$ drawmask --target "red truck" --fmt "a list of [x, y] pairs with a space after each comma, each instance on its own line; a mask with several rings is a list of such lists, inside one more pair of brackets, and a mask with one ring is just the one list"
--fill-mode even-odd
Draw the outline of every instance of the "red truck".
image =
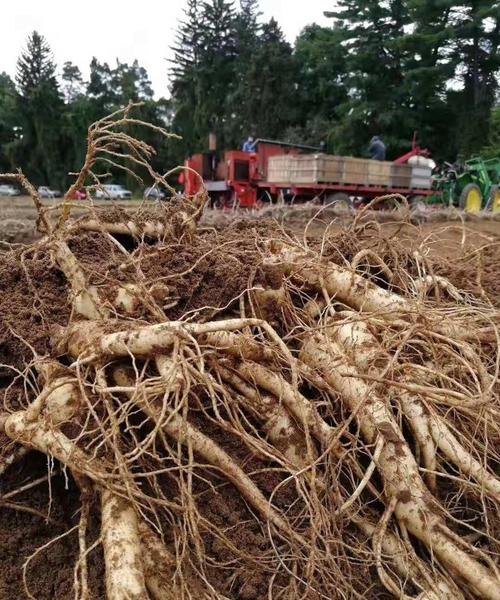
[[[378, 196], [397, 192], [407, 197], [411, 203], [417, 203], [434, 192], [429, 187], [411, 187], [410, 176], [400, 185], [374, 185], [367, 177], [355, 183], [325, 183], [317, 182], [297, 183], [290, 180], [280, 181], [268, 181], [268, 170], [270, 158], [281, 156], [295, 156], [320, 152], [319, 148], [303, 145], [263, 139], [258, 139], [255, 143], [255, 151], [250, 153], [236, 150], [225, 151], [222, 161], [218, 159], [215, 151], [196, 154], [187, 159], [181, 179], [186, 194], [191, 195], [199, 191], [203, 183], [210, 196], [212, 206], [221, 208], [226, 207], [256, 208], [268, 201], [274, 201], [280, 196], [285, 199], [306, 200], [318, 198], [322, 201], [332, 202], [339, 201], [350, 203], [352, 197], [364, 202]], [[413, 157], [429, 157], [428, 151], [419, 147], [414, 138], [412, 150], [395, 161], [393, 165], [405, 165]], [[340, 158], [344, 160], [361, 161], [361, 159]]]

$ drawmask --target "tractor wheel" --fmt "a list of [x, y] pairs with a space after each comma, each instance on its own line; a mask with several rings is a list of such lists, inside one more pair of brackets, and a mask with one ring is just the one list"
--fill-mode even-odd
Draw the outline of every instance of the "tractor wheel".
[[483, 200], [481, 190], [477, 184], [473, 183], [468, 183], [464, 188], [461, 193], [459, 203], [459, 207], [466, 212], [471, 213], [479, 213], [481, 210]]
[[492, 212], [496, 213], [500, 212], [500, 185], [493, 185], [490, 192], [489, 206]]
[[352, 211], [352, 203], [351, 199], [347, 193], [341, 192], [331, 194], [327, 195], [325, 199], [325, 204], [331, 206], [333, 210], [336, 214], [343, 215], [350, 214]]
[[419, 212], [423, 212], [426, 210], [427, 206], [426, 200], [425, 196], [419, 195], [415, 196], [412, 196], [409, 200], [409, 205], [411, 210], [414, 211]]

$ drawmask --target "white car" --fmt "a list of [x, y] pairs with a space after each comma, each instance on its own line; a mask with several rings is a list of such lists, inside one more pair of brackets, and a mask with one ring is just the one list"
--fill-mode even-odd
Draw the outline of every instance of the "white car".
[[131, 199], [132, 195], [131, 191], [125, 189], [123, 186], [115, 184], [107, 184], [96, 190], [96, 198], [99, 199]]
[[47, 186], [40, 186], [38, 189], [38, 193], [41, 198], [52, 198], [61, 197], [62, 193], [58, 190], [54, 190], [50, 188]]
[[12, 185], [4, 184], [0, 184], [0, 196], [5, 196], [10, 197], [20, 195], [20, 193], [19, 189]]
[[147, 199], [160, 200], [164, 200], [166, 197], [165, 193], [157, 187], [152, 186], [154, 187], [147, 187], [144, 193], [144, 198]]

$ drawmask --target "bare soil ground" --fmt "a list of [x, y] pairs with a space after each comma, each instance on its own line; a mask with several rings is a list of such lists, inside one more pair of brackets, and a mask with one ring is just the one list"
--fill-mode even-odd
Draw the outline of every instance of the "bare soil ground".
[[[18, 197], [0, 197], [0, 241], [23, 243], [31, 240], [37, 237], [36, 228], [36, 222], [37, 214], [33, 202], [29, 196], [20, 196]], [[76, 215], [83, 215], [86, 211], [87, 203], [75, 201], [72, 212]], [[122, 205], [132, 208], [136, 208], [142, 201], [131, 200]], [[94, 201], [95, 206], [106, 206], [111, 205], [111, 202], [103, 200]], [[48, 205], [60, 203], [60, 199], [44, 200], [44, 204]]]
[[[68, 600], [73, 597], [73, 570], [78, 551], [78, 540], [74, 528], [78, 523], [78, 491], [62, 472], [51, 476], [53, 467], [36, 453], [32, 453], [0, 478], [0, 600], [26, 599], [23, 578], [33, 597], [39, 600]], [[433, 259], [439, 273], [447, 276], [459, 288], [475, 294], [484, 294], [495, 304], [500, 305], [500, 270], [497, 259], [500, 247], [500, 221], [488, 219], [470, 219], [462, 221], [459, 214], [448, 215], [454, 220], [431, 219], [429, 214], [409, 222], [399, 215], [379, 213], [376, 220], [386, 242], [388, 257], [392, 247], [398, 247], [398, 257], [416, 250]], [[0, 241], [22, 243], [35, 238], [36, 213], [29, 198], [0, 199]], [[324, 215], [308, 225], [311, 213], [291, 210], [289, 215], [277, 214], [278, 220], [298, 234], [320, 240], [330, 233], [339, 233], [342, 224], [350, 223], [353, 218], [334, 221]], [[218, 504], [206, 505], [207, 516], [212, 519], [231, 515], [235, 522], [244, 520], [245, 507], [238, 505], [234, 497], [222, 494]], [[101, 550], [97, 547], [89, 555], [90, 586], [96, 599], [104, 598], [104, 591], [101, 586], [103, 567]], [[261, 588], [258, 573], [242, 573], [243, 580], [234, 598], [260, 599], [267, 597], [265, 586]], [[204, 227], [219, 227], [226, 222], [241, 218], [241, 214], [207, 212]], [[259, 545], [256, 533], [241, 528], [239, 538], [233, 541], [241, 547]], [[39, 485], [6, 499], [14, 484], [18, 489], [20, 481], [32, 481], [40, 477]], [[221, 277], [220, 285], [224, 288], [224, 274], [213, 271], [214, 278]], [[253, 220], [264, 215], [245, 215]], [[137, 207], [137, 203], [128, 203], [121, 206]], [[365, 243], [369, 243], [369, 229], [367, 229]], [[29, 306], [19, 306], [19, 310], [29, 310]], [[86, 211], [83, 205], [76, 213]], [[93, 533], [95, 538], [98, 530], [97, 525]], [[3, 273], [4, 277], [16, 275]]]

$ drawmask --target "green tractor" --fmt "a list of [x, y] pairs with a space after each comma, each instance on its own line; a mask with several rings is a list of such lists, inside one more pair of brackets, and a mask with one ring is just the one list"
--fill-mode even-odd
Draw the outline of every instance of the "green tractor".
[[480, 157], [475, 157], [458, 166], [445, 163], [445, 168], [440, 174], [434, 177], [434, 189], [440, 193], [430, 198], [431, 202], [442, 203], [452, 206], [457, 206], [469, 213], [477, 213], [483, 210], [490, 210], [494, 212], [500, 212], [500, 158], [484, 159]]

